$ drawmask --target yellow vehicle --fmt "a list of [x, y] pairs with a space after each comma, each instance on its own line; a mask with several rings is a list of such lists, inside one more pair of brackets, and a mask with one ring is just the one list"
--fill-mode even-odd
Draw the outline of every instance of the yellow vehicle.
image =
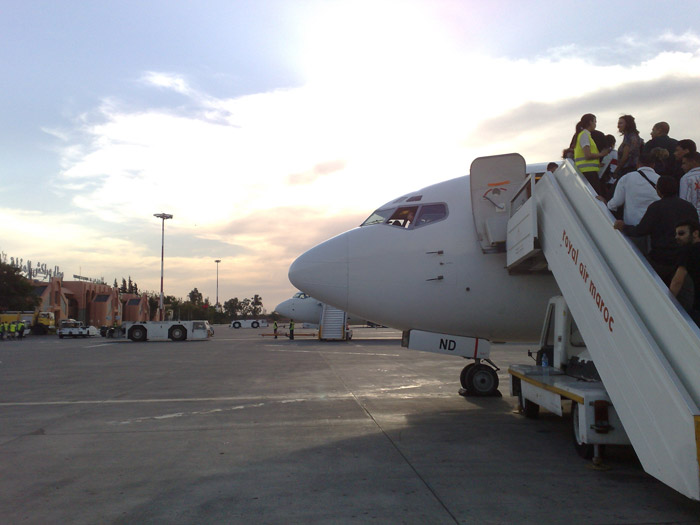
[[44, 312], [36, 310], [37, 311], [8, 311], [0, 313], [0, 322], [5, 322], [10, 323], [14, 321], [23, 321], [27, 327], [31, 327], [31, 333], [35, 335], [44, 335], [50, 332], [55, 332], [56, 328], [55, 323], [55, 317], [53, 312]]

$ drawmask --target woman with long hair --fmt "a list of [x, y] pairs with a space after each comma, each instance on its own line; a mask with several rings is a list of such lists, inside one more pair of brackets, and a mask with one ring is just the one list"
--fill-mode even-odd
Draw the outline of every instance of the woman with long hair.
[[600, 152], [591, 136], [591, 132], [596, 129], [597, 120], [594, 114], [584, 114], [576, 125], [575, 129], [575, 133], [572, 139], [570, 147], [574, 149], [574, 161], [576, 166], [596, 192], [597, 194], [601, 194], [600, 181], [598, 177], [598, 172], [600, 168], [600, 159], [606, 156], [609, 152], [611, 148], [605, 148]]
[[623, 140], [618, 150], [618, 163], [616, 169], [612, 174], [614, 178], [618, 179], [625, 174], [636, 170], [639, 157], [643, 143], [643, 141], [639, 135], [634, 117], [630, 115], [622, 115], [618, 121], [618, 131], [623, 136]]

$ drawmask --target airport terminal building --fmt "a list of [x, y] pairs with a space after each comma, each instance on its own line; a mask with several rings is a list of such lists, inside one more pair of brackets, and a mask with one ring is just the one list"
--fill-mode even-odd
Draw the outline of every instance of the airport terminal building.
[[99, 326], [119, 324], [123, 321], [146, 321], [151, 319], [151, 314], [146, 294], [120, 293], [118, 289], [107, 284], [82, 281], [69, 281], [56, 277], [51, 277], [48, 282], [32, 281], [36, 293], [41, 299], [39, 306], [40, 311], [53, 311], [57, 323], [64, 319], [75, 319], [88, 325]]

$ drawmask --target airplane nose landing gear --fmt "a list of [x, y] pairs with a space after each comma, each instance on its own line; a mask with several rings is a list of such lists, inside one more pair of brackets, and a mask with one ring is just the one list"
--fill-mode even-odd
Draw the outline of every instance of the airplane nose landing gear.
[[493, 397], [501, 397], [501, 393], [498, 391], [499, 381], [498, 376], [495, 369], [478, 361], [467, 365], [462, 371], [460, 375], [460, 382], [462, 386], [459, 393], [464, 396]]

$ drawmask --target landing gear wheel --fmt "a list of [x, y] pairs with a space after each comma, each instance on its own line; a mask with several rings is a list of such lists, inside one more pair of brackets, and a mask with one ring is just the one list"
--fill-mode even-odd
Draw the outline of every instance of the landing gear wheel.
[[468, 391], [470, 390], [470, 386], [467, 379], [468, 374], [472, 367], [474, 367], [475, 363], [471, 363], [466, 366], [465, 366], [461, 372], [460, 377], [460, 381], [461, 385], [464, 389]]
[[572, 418], [572, 433], [575, 450], [580, 457], [584, 459], [589, 459], [593, 458], [594, 452], [594, 445], [582, 442], [579, 424], [579, 403], [573, 401], [571, 410]]
[[483, 397], [496, 395], [499, 383], [499, 379], [495, 370], [489, 366], [479, 363], [475, 363], [469, 370], [466, 375], [466, 381], [468, 385], [467, 390], [477, 396]]
[[139, 342], [146, 340], [146, 329], [140, 326], [137, 326], [132, 328], [130, 332], [129, 337], [132, 341]]
[[532, 419], [537, 419], [539, 416], [539, 405], [523, 397], [522, 391], [518, 395], [519, 403], [522, 412], [527, 418]]
[[186, 339], [186, 331], [184, 327], [180, 326], [175, 326], [171, 328], [170, 337], [173, 341], [182, 341]]

